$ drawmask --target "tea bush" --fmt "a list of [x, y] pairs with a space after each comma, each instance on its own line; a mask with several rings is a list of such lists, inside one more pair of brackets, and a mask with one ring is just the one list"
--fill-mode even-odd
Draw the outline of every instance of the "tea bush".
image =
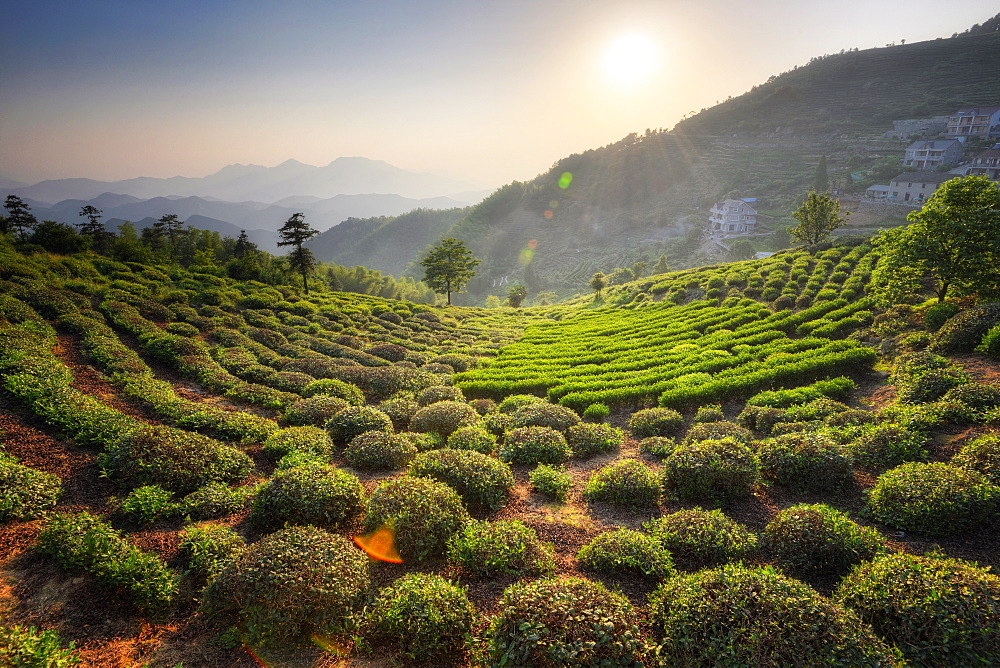
[[421, 406], [413, 399], [408, 396], [398, 396], [386, 400], [378, 405], [378, 409], [387, 415], [391, 420], [394, 428], [398, 431], [407, 430], [413, 417]]
[[410, 440], [403, 436], [380, 431], [369, 431], [355, 437], [344, 451], [344, 457], [351, 466], [358, 469], [379, 470], [391, 470], [403, 468], [410, 462], [419, 450]]
[[179, 553], [185, 558], [190, 570], [196, 573], [206, 581], [210, 581], [226, 567], [240, 557], [247, 547], [245, 540], [231, 528], [223, 525], [205, 523], [189, 527], [180, 533]]
[[678, 446], [664, 461], [662, 473], [662, 484], [664, 492], [681, 499], [708, 500], [720, 503], [750, 495], [752, 487], [759, 482], [760, 475], [758, 458], [749, 447], [731, 439], [723, 439]]
[[471, 641], [472, 631], [477, 615], [464, 589], [437, 575], [422, 573], [408, 573], [381, 590], [366, 616], [373, 641], [388, 641], [398, 645], [405, 656], [422, 663], [439, 660], [444, 656], [464, 650]]
[[409, 429], [418, 432], [434, 432], [446, 438], [453, 432], [462, 427], [477, 425], [480, 421], [480, 417], [474, 408], [465, 403], [445, 400], [437, 402], [418, 410], [410, 422]]
[[497, 405], [492, 399], [473, 399], [468, 402], [482, 417], [488, 414], [497, 412]]
[[497, 449], [497, 437], [480, 426], [469, 426], [457, 429], [448, 436], [447, 447], [458, 450], [468, 450], [490, 455]]
[[572, 476], [563, 467], [544, 464], [539, 464], [529, 475], [531, 486], [535, 491], [560, 501], [565, 501], [573, 481]]
[[515, 483], [514, 477], [509, 465], [493, 457], [474, 451], [445, 448], [422, 453], [417, 456], [410, 469], [409, 475], [429, 478], [445, 483], [457, 491], [467, 506], [473, 509], [497, 510], [505, 505], [509, 494]]
[[854, 565], [871, 559], [885, 550], [882, 537], [876, 530], [858, 525], [845, 514], [825, 504], [799, 504], [783, 510], [765, 527], [762, 537], [762, 546], [776, 556], [781, 566], [795, 573], [835, 575], [843, 575]]
[[149, 485], [136, 488], [130, 492], [126, 498], [121, 501], [118, 507], [119, 512], [142, 524], [150, 524], [161, 518], [177, 514], [183, 506], [172, 501], [172, 493], [155, 485]]
[[921, 430], [903, 427], [892, 423], [880, 423], [865, 429], [857, 440], [849, 445], [849, 452], [857, 464], [872, 471], [884, 471], [906, 462], [925, 461], [928, 456], [926, 445], [928, 441], [927, 437]]
[[853, 464], [844, 447], [836, 444], [829, 437], [814, 433], [799, 433], [779, 436], [759, 443], [758, 451], [763, 479], [783, 486], [793, 492], [802, 494], [819, 493], [841, 493], [855, 486]]
[[717, 566], [732, 561], [743, 559], [757, 548], [758, 542], [756, 534], [746, 527], [726, 516], [718, 509], [707, 511], [699, 508], [675, 512], [648, 522], [642, 527], [659, 541], [672, 556], [675, 566], [682, 569], [693, 571], [710, 566]]
[[976, 352], [980, 352], [995, 358], [1000, 358], [1000, 325], [996, 325], [989, 330], [983, 337], [980, 345], [975, 348]]
[[364, 489], [357, 478], [344, 470], [331, 466], [313, 466], [296, 467], [278, 471], [260, 490], [252, 501], [249, 519], [254, 526], [267, 530], [273, 530], [288, 524], [308, 524], [322, 527], [347, 528], [362, 515], [364, 500]]
[[59, 478], [52, 474], [19, 464], [14, 458], [0, 450], [0, 490], [4, 490], [0, 497], [0, 524], [12, 520], [17, 521], [31, 519], [54, 507], [62, 492], [62, 484]]
[[946, 321], [960, 311], [960, 307], [956, 304], [951, 302], [943, 302], [935, 304], [924, 311], [924, 325], [928, 331], [935, 332], [943, 326]]
[[514, 394], [503, 399], [498, 406], [499, 413], [511, 414], [522, 407], [540, 402], [545, 404], [545, 399], [539, 397], [534, 395], [522, 394]]
[[436, 433], [432, 432], [420, 433], [422, 432], [403, 432], [401, 435], [414, 444], [419, 452], [423, 452], [447, 446], [446, 441], [443, 437]]
[[975, 410], [984, 410], [1000, 406], [1000, 387], [978, 383], [971, 382], [958, 385], [947, 391], [941, 398], [943, 402], [961, 402]]
[[358, 387], [349, 383], [339, 380], [331, 378], [317, 379], [305, 385], [301, 392], [304, 397], [325, 396], [330, 396], [342, 399], [351, 405], [360, 406], [364, 405], [365, 401], [364, 395]]
[[661, 489], [656, 473], [645, 464], [634, 459], [625, 459], [611, 463], [595, 472], [586, 483], [584, 495], [587, 500], [634, 506], [655, 506], [659, 498]]
[[576, 557], [585, 567], [595, 571], [607, 573], [630, 573], [662, 578], [674, 576], [674, 571], [671, 556], [660, 541], [646, 534], [632, 530], [622, 528], [600, 534], [578, 551]]
[[499, 611], [489, 629], [491, 665], [532, 666], [602, 665], [623, 666], [641, 666], [646, 658], [645, 642], [637, 627], [634, 613], [630, 604], [622, 595], [608, 591], [602, 584], [578, 578], [546, 579], [512, 585], [505, 590], [498, 607]]
[[939, 355], [973, 351], [990, 329], [1000, 324], [1000, 304], [992, 303], [967, 309], [951, 317], [934, 335], [928, 350]]
[[302, 639], [315, 632], [325, 633], [343, 631], [351, 625], [351, 619], [360, 610], [369, 582], [368, 568], [369, 558], [345, 537], [331, 534], [314, 527], [290, 527], [265, 537], [224, 568], [205, 590], [204, 608], [209, 614], [233, 613], [239, 617], [248, 642], [276, 645]]
[[544, 402], [537, 402], [520, 407], [513, 412], [511, 422], [511, 428], [536, 427], [547, 427], [563, 433], [570, 427], [580, 422], [580, 418], [575, 412], [568, 408]]
[[730, 438], [743, 443], [749, 443], [753, 438], [752, 433], [747, 429], [735, 423], [726, 421], [718, 422], [705, 422], [692, 425], [682, 443], [687, 444], [707, 440], [715, 440], [725, 438]]
[[55, 629], [39, 630], [33, 626], [26, 629], [22, 627], [0, 625], [0, 665], [9, 666], [13, 668], [66, 668], [79, 665], [83, 661], [75, 649], [75, 644], [70, 640], [66, 649], [62, 649], [62, 640]]
[[555, 569], [554, 549], [551, 544], [541, 542], [535, 531], [519, 520], [480, 521], [471, 520], [448, 540], [447, 548], [448, 560], [462, 569], [463, 573], [473, 578], [486, 579], [508, 574], [527, 575], [551, 575]]
[[770, 567], [753, 567], [736, 564], [677, 576], [666, 581], [650, 597], [650, 620], [658, 645], [656, 653], [661, 665], [676, 666], [809, 666], [828, 665], [851, 666], [896, 666], [901, 664], [895, 652], [852, 612], [833, 603], [802, 582], [786, 577]]
[[983, 666], [1000, 664], [1000, 578], [985, 569], [964, 561], [936, 556], [916, 556], [903, 553], [895, 553], [881, 556], [857, 567], [841, 581], [834, 593], [834, 600], [855, 612], [881, 636], [898, 647], [913, 666]]
[[453, 386], [441, 385], [424, 388], [417, 396], [417, 401], [422, 408], [441, 401], [448, 401], [465, 402], [465, 396], [461, 389]]
[[595, 455], [613, 451], [621, 445], [624, 439], [624, 434], [622, 430], [603, 423], [579, 423], [569, 427], [566, 431], [566, 439], [574, 457], [587, 458]]
[[252, 486], [232, 488], [221, 483], [209, 483], [184, 497], [180, 503], [182, 513], [189, 515], [194, 519], [203, 520], [226, 516], [238, 512], [246, 507], [249, 499], [256, 489]]
[[592, 422], [599, 423], [604, 421], [610, 416], [610, 409], [605, 403], [592, 403], [586, 407], [583, 413], [583, 419], [588, 422]]
[[406, 476], [401, 478], [386, 481], [379, 485], [369, 498], [365, 523], [365, 532], [372, 532], [384, 526], [389, 527], [393, 533], [396, 550], [404, 560], [421, 562], [444, 555], [448, 539], [468, 522], [470, 518], [457, 492], [446, 484], [421, 477]]
[[498, 450], [498, 457], [502, 460], [510, 463], [532, 465], [541, 463], [550, 464], [562, 464], [568, 460], [572, 452], [563, 435], [554, 429], [547, 427], [520, 427], [507, 432]]
[[344, 445], [350, 442], [357, 436], [365, 432], [374, 431], [393, 432], [393, 425], [391, 419], [384, 413], [374, 408], [366, 406], [351, 406], [338, 413], [327, 423], [326, 428], [335, 444]]
[[1000, 485], [1000, 435], [993, 433], [983, 435], [964, 444], [951, 460], [951, 464], [981, 473], [993, 484]]
[[634, 437], [638, 439], [656, 436], [677, 436], [684, 425], [684, 420], [680, 413], [670, 408], [652, 408], [637, 411], [629, 418], [628, 427]]
[[1000, 497], [1000, 487], [991, 484], [982, 473], [943, 463], [924, 463], [910, 462], [895, 468], [879, 476], [868, 498], [868, 509], [877, 520], [899, 529], [937, 536], [959, 533], [987, 522], [995, 515]]
[[677, 446], [676, 441], [672, 438], [655, 436], [645, 438], [640, 441], [638, 445], [640, 452], [648, 454], [662, 459], [672, 454]]
[[294, 451], [308, 452], [316, 455], [320, 458], [328, 458], [333, 450], [333, 443], [327, 432], [320, 428], [312, 426], [298, 426], [281, 429], [274, 432], [264, 441], [262, 450], [264, 454], [274, 461]]
[[692, 421], [696, 424], [701, 423], [721, 422], [726, 420], [725, 416], [720, 404], [707, 404], [699, 407]]

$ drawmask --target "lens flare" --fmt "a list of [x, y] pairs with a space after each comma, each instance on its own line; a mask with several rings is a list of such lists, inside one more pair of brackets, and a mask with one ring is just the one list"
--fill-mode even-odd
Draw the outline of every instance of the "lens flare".
[[570, 172], [566, 172], [561, 175], [558, 184], [561, 189], [565, 189], [569, 187], [573, 179], [573, 174]]
[[525, 265], [529, 264], [532, 260], [535, 253], [532, 249], [528, 248], [524, 248], [520, 253], [519, 260], [521, 264]]
[[373, 559], [393, 563], [404, 563], [394, 544], [394, 532], [387, 523], [372, 532], [361, 536], [352, 537], [355, 544]]
[[551, 210], [546, 210], [543, 214], [543, 215], [547, 220], [551, 220], [554, 216], [554, 212], [550, 209]]
[[554, 209], [558, 208], [559, 204], [560, 203], [556, 200], [550, 200], [549, 205], [549, 209]]
[[527, 244], [527, 248], [533, 250], [537, 249], [538, 243], [537, 239], [531, 239]]

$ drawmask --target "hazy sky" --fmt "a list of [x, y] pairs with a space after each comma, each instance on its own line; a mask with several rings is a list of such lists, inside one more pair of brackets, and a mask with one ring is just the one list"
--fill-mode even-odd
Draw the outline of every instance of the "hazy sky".
[[[4, 26], [0, 47], [0, 176], [31, 182], [46, 178], [81, 177], [117, 179], [139, 176], [204, 176], [234, 162], [274, 165], [290, 158], [321, 166], [341, 156], [365, 156], [408, 169], [461, 178], [484, 188], [532, 178], [561, 157], [614, 141], [633, 131], [672, 126], [687, 112], [704, 108], [824, 53], [951, 36], [997, 13], [985, 0], [912, 0], [904, 4], [887, 0], [689, 0], [572, 2], [559, 0], [258, 1], [254, 0], [0, 0]], [[625, 54], [608, 65], [608, 51], [626, 35]]]

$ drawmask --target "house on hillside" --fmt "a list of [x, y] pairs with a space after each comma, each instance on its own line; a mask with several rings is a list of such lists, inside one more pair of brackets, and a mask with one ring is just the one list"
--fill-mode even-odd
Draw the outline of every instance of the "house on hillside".
[[961, 108], [949, 116], [945, 135], [950, 138], [959, 138], [980, 137], [984, 138], [993, 137], [1000, 138], [1000, 106]]
[[944, 140], [917, 140], [905, 149], [904, 167], [913, 167], [919, 170], [932, 170], [944, 165], [955, 165], [960, 161], [963, 151], [962, 143], [956, 139], [948, 139]]
[[914, 119], [896, 120], [892, 121], [893, 125], [893, 129], [883, 134], [883, 137], [890, 139], [907, 139], [915, 137], [920, 137], [935, 136], [945, 132], [947, 125], [948, 116], [935, 116], [935, 117], [923, 119]]
[[868, 200], [884, 200], [889, 196], [890, 186], [886, 185], [877, 184], [866, 189], [865, 195]]
[[[753, 232], [756, 228], [758, 212], [745, 200], [728, 199], [712, 206], [710, 213], [710, 230], [714, 232], [721, 232], [725, 234], [745, 234]], [[747, 198], [755, 202], [757, 199]]]
[[905, 172], [893, 178], [890, 182], [889, 194], [887, 200], [899, 203], [907, 202], [916, 204], [924, 202], [944, 182], [956, 177], [954, 173], [926, 172]]
[[967, 171], [967, 175], [985, 175], [995, 182], [1000, 182], [1000, 143], [992, 148], [984, 151], [973, 158], [971, 165]]

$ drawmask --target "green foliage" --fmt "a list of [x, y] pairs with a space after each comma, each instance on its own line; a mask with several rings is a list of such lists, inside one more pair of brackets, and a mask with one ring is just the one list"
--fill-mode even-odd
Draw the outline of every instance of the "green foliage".
[[897, 666], [901, 664], [893, 650], [853, 613], [822, 597], [806, 584], [782, 575], [771, 567], [751, 567], [737, 564], [680, 575], [665, 582], [650, 596], [650, 619], [658, 645], [657, 655], [661, 665], [685, 667], [690, 666], [748, 665], [769, 667], [834, 665], [851, 666]]
[[498, 510], [506, 504], [508, 496], [515, 483], [514, 477], [509, 465], [493, 457], [475, 451], [444, 448], [419, 454], [415, 459], [409, 471], [409, 475], [433, 479], [449, 485], [460, 495], [467, 506], [474, 509]]
[[333, 450], [333, 443], [327, 432], [320, 428], [312, 426], [297, 426], [277, 430], [268, 436], [264, 442], [262, 452], [272, 460], [277, 460], [292, 452], [305, 452], [314, 454], [321, 458], [328, 458]]
[[225, 568], [241, 556], [247, 546], [243, 538], [230, 527], [214, 524], [205, 523], [191, 526], [182, 532], [179, 550], [187, 562], [189, 568], [207, 581], [211, 581], [215, 577]]
[[450, 293], [460, 291], [471, 278], [475, 276], [474, 268], [480, 264], [480, 260], [473, 257], [471, 252], [465, 247], [463, 242], [452, 238], [445, 238], [419, 263], [425, 270], [424, 282], [436, 292], [447, 295], [447, 304], [451, 304]]
[[552, 428], [535, 426], [517, 428], [507, 432], [498, 450], [498, 456], [501, 460], [509, 463], [531, 465], [542, 463], [547, 464], [564, 464], [570, 457], [572, 452], [563, 435], [559, 432]]
[[897, 467], [879, 476], [869, 496], [868, 505], [870, 512], [877, 520], [900, 529], [935, 536], [952, 535], [981, 525], [993, 518], [1000, 500], [1000, 488], [990, 483], [981, 473], [939, 462], [929, 463], [910, 462]]
[[204, 594], [204, 609], [210, 613], [235, 613], [239, 618], [248, 642], [275, 645], [302, 638], [314, 632], [326, 633], [344, 631], [351, 625], [351, 619], [360, 609], [369, 586], [368, 557], [346, 538], [312, 527], [290, 527], [267, 536], [242, 553], [237, 560], [227, 565], [209, 585]]
[[990, 433], [978, 437], [963, 444], [960, 450], [955, 454], [950, 463], [954, 465], [981, 473], [993, 484], [1000, 484], [1000, 436], [996, 433]]
[[370, 431], [359, 435], [354, 438], [344, 452], [344, 457], [351, 466], [359, 469], [380, 470], [391, 470], [403, 468], [409, 463], [418, 452], [418, 448], [408, 439], [403, 436], [381, 431]]
[[762, 547], [775, 555], [781, 566], [792, 572], [809, 574], [844, 575], [853, 566], [863, 561], [868, 561], [885, 551], [881, 535], [873, 529], [856, 524], [845, 514], [827, 505], [821, 504], [799, 504], [780, 511], [765, 528], [762, 537]]
[[351, 405], [360, 406], [366, 402], [362, 390], [356, 386], [338, 379], [328, 378], [314, 380], [305, 385], [301, 392], [304, 397], [325, 396], [330, 396], [342, 399]]
[[46, 523], [38, 539], [38, 547], [40, 551], [53, 557], [64, 568], [89, 572], [103, 583], [111, 587], [125, 590], [130, 599], [139, 607], [150, 612], [161, 611], [170, 606], [178, 590], [176, 575], [157, 557], [137, 548], [101, 519], [86, 512], [74, 514], [58, 514]]
[[707, 511], [699, 508], [676, 512], [647, 522], [644, 527], [672, 556], [675, 565], [683, 570], [695, 571], [708, 566], [716, 566], [732, 561], [743, 559], [757, 548], [757, 536], [749, 529], [726, 516], [718, 509]]
[[600, 534], [578, 551], [577, 558], [586, 568], [605, 573], [631, 573], [662, 578], [674, 576], [674, 569], [670, 553], [659, 540], [646, 534], [628, 529], [617, 529]]
[[392, 531], [396, 550], [404, 560], [421, 562], [440, 557], [444, 554], [448, 539], [469, 521], [469, 516], [458, 493], [446, 484], [422, 477], [407, 476], [386, 481], [379, 485], [369, 498], [365, 526], [366, 532], [372, 532], [384, 526]]
[[477, 615], [464, 589], [437, 575], [421, 573], [408, 573], [381, 590], [367, 614], [367, 619], [373, 639], [386, 640], [399, 645], [404, 655], [419, 662], [439, 660], [443, 656], [462, 651], [469, 645]]
[[311, 465], [295, 467], [279, 471], [262, 487], [253, 500], [249, 520], [254, 526], [272, 531], [287, 524], [307, 524], [322, 527], [347, 528], [363, 513], [364, 490], [358, 479], [346, 471], [332, 466]]
[[654, 471], [647, 465], [634, 459], [624, 459], [609, 464], [596, 471], [587, 482], [583, 493], [587, 500], [639, 507], [656, 505], [660, 495], [660, 484]]
[[221, 483], [209, 483], [184, 497], [180, 503], [182, 513], [189, 515], [195, 519], [203, 520], [226, 516], [238, 512], [246, 507], [249, 498], [255, 490], [254, 486], [232, 488]]
[[592, 403], [586, 407], [583, 413], [583, 420], [590, 422], [597, 422], [597, 423], [605, 421], [610, 416], [610, 409], [606, 404], [600, 403]]
[[526, 575], [551, 575], [555, 569], [554, 550], [552, 545], [539, 541], [536, 531], [519, 520], [479, 521], [471, 520], [448, 540], [448, 560], [459, 567], [468, 576], [480, 579], [487, 579], [509, 574]]
[[512, 585], [506, 589], [499, 603], [499, 611], [489, 629], [491, 666], [564, 666], [569, 665], [598, 666], [602, 665], [640, 667], [645, 659], [645, 644], [636, 625], [636, 620], [631, 606], [623, 596], [609, 591], [601, 584], [578, 578], [546, 579]]
[[814, 433], [798, 433], [784, 435], [762, 442], [758, 446], [762, 474], [765, 479], [783, 486], [796, 493], [804, 494], [821, 493], [842, 493], [852, 488], [855, 483], [852, 461], [844, 447], [835, 443], [828, 437]]
[[644, 438], [656, 436], [677, 436], [684, 424], [683, 418], [679, 412], [668, 408], [652, 408], [637, 411], [629, 418], [628, 428], [635, 438]]
[[1000, 303], [991, 303], [964, 310], [947, 321], [934, 335], [928, 348], [929, 352], [942, 355], [963, 352], [971, 352], [981, 343], [990, 330], [1000, 324]]
[[683, 499], [712, 501], [719, 503], [750, 495], [751, 489], [760, 479], [758, 458], [749, 447], [731, 439], [723, 439], [678, 446], [665, 460], [662, 472], [662, 484], [664, 493]]
[[394, 428], [399, 431], [407, 429], [413, 417], [420, 408], [420, 405], [413, 399], [408, 396], [398, 396], [386, 400], [379, 404], [378, 409], [387, 415], [391, 420]]
[[624, 439], [624, 434], [622, 430], [603, 423], [579, 423], [571, 426], [566, 430], [566, 440], [572, 451], [574, 457], [585, 458], [604, 453], [611, 452], [620, 446]]
[[447, 447], [458, 450], [469, 450], [485, 454], [491, 454], [497, 449], [497, 437], [480, 426], [459, 427], [447, 437]]
[[759, 392], [747, 400], [747, 406], [755, 406], [777, 408], [784, 408], [796, 404], [803, 404], [824, 396], [835, 399], [844, 399], [849, 392], [857, 387], [854, 381], [846, 377], [840, 377], [828, 380], [821, 380], [809, 385], [781, 390], [771, 390]]
[[884, 471], [906, 462], [927, 460], [927, 437], [920, 429], [908, 428], [889, 422], [867, 426], [859, 438], [849, 446], [849, 451], [855, 462], [870, 470], [877, 471]]
[[799, 208], [792, 212], [792, 216], [799, 224], [788, 231], [792, 237], [801, 242], [809, 244], [818, 244], [844, 223], [849, 212], [840, 216], [840, 201], [824, 193], [818, 193], [814, 190], [809, 193], [806, 199]]
[[862, 564], [843, 580], [834, 593], [835, 601], [854, 611], [881, 636], [898, 647], [913, 666], [949, 666], [996, 665], [1000, 660], [1000, 578], [973, 564], [941, 555], [919, 556], [897, 553], [882, 556], [871, 562]]
[[545, 464], [540, 464], [530, 472], [529, 478], [532, 488], [538, 492], [560, 501], [565, 501], [573, 482], [572, 475], [566, 471], [564, 467]]
[[148, 485], [139, 487], [131, 491], [126, 498], [121, 501], [118, 510], [125, 515], [143, 524], [150, 524], [161, 518], [177, 514], [182, 508], [181, 504], [173, 502], [171, 492], [155, 485]]
[[66, 649], [62, 649], [62, 640], [56, 630], [39, 630], [33, 626], [26, 629], [21, 626], [0, 626], [0, 665], [16, 668], [66, 668], [79, 665], [82, 661], [75, 649], [75, 644], [70, 640]]
[[513, 413], [520, 408], [528, 405], [546, 401], [536, 395], [520, 394], [516, 394], [505, 397], [498, 406], [499, 413]]
[[1000, 323], [990, 329], [983, 337], [980, 345], [976, 347], [976, 351], [989, 355], [994, 358], [1000, 359]]
[[942, 402], [960, 402], [975, 410], [986, 410], [1000, 406], [1000, 387], [973, 382], [960, 384], [947, 391], [941, 398]]
[[3, 492], [0, 496], [0, 524], [12, 520], [20, 521], [34, 518], [55, 506], [62, 492], [62, 484], [59, 478], [52, 474], [19, 464], [16, 460], [0, 450], [0, 488]]
[[411, 420], [409, 427], [412, 431], [437, 433], [445, 438], [461, 427], [476, 425], [480, 422], [480, 417], [476, 410], [466, 403], [446, 400], [431, 404], [418, 410]]
[[640, 452], [648, 454], [662, 459], [672, 454], [677, 445], [676, 441], [672, 438], [660, 436], [653, 436], [642, 439], [638, 445]]
[[440, 401], [448, 401], [465, 402], [465, 397], [461, 389], [453, 386], [440, 385], [428, 387], [424, 389], [418, 394], [417, 399], [420, 406], [424, 407]]
[[349, 443], [357, 436], [366, 432], [373, 431], [393, 432], [392, 420], [384, 413], [377, 409], [366, 406], [351, 406], [338, 413], [327, 423], [326, 428], [334, 442], [340, 445]]
[[721, 405], [717, 404], [711, 404], [700, 406], [697, 410], [692, 422], [696, 424], [703, 423], [708, 423], [725, 421], [725, 415], [722, 410]]
[[931, 332], [935, 332], [941, 328], [947, 320], [956, 314], [960, 311], [960, 307], [956, 304], [952, 302], [940, 302], [926, 309], [924, 313], [924, 323], [927, 330]]
[[726, 421], [706, 422], [694, 424], [689, 430], [682, 443], [687, 444], [701, 441], [728, 438], [744, 443], [749, 443], [753, 437], [752, 432], [736, 423]]
[[547, 427], [564, 432], [572, 426], [580, 422], [580, 417], [573, 411], [565, 407], [542, 402], [536, 402], [518, 408], [512, 413], [511, 428], [532, 427]]

